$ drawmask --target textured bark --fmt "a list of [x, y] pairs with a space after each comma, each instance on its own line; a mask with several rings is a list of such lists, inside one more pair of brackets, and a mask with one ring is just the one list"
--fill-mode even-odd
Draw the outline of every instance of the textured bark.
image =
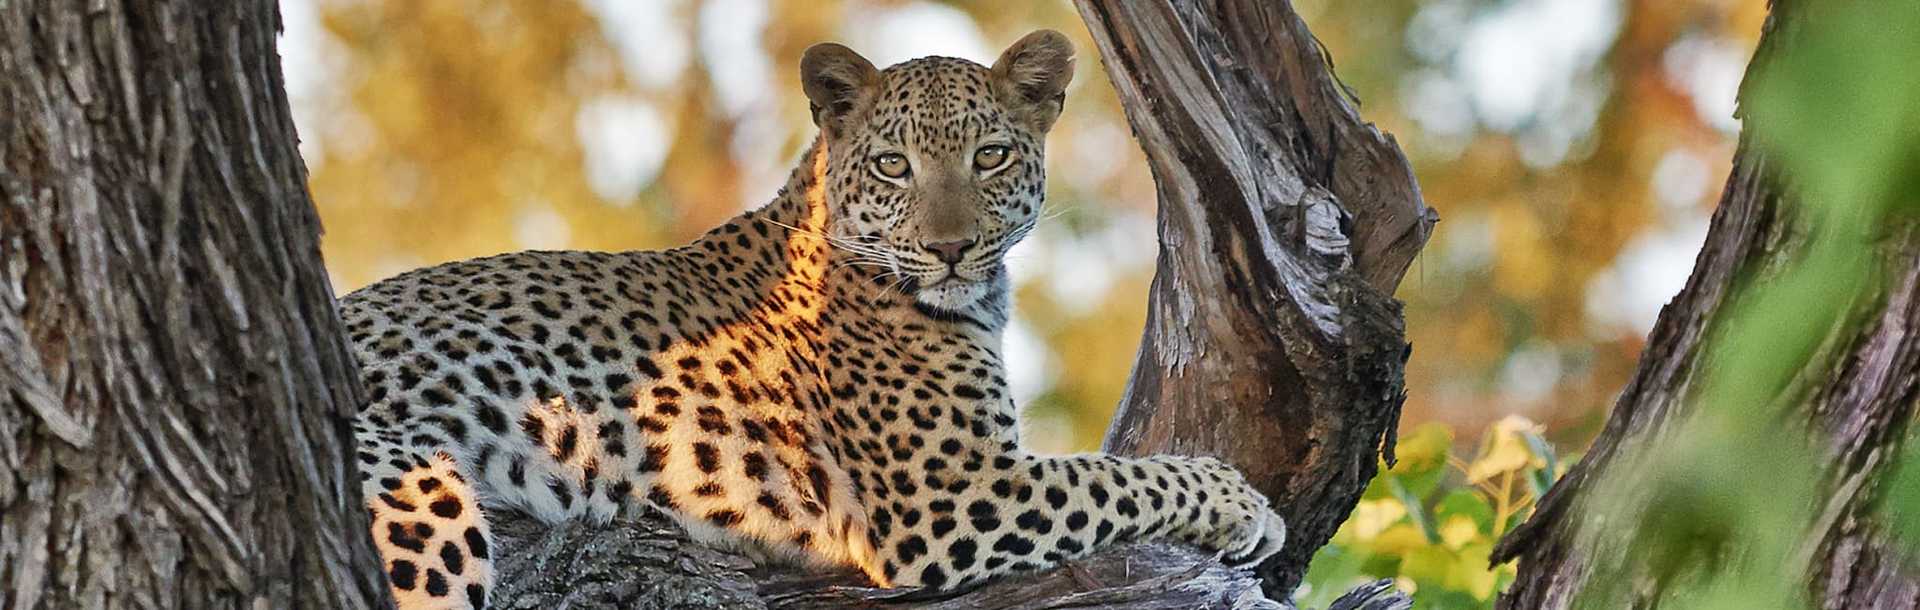
[[[1632, 533], [1596, 533], [1589, 505], [1609, 473], [1630, 471], [1660, 439], [1699, 411], [1691, 393], [1711, 367], [1706, 349], [1718, 326], [1728, 319], [1744, 285], [1767, 277], [1804, 254], [1809, 228], [1791, 179], [1753, 143], [1752, 133], [1767, 127], [1749, 122], [1704, 246], [1686, 287], [1661, 313], [1636, 371], [1591, 450], [1541, 501], [1534, 516], [1503, 539], [1493, 554], [1494, 562], [1520, 559], [1517, 581], [1500, 599], [1500, 609], [1558, 609], [1571, 607], [1598, 565], [1627, 565], [1629, 577], [1653, 581], [1646, 566], [1656, 558], [1623, 556], [1618, 540]], [[1880, 484], [1906, 437], [1920, 393], [1920, 265], [1920, 226], [1902, 217], [1877, 234], [1871, 250], [1886, 273], [1877, 276], [1871, 295], [1838, 295], [1834, 306], [1850, 308], [1829, 328], [1821, 348], [1779, 396], [1787, 418], [1807, 422], [1811, 445], [1821, 450], [1822, 497], [1816, 498], [1815, 518], [1800, 541], [1810, 597], [1822, 609], [1911, 610], [1920, 606], [1920, 573], [1911, 550], [1899, 548], [1875, 516]], [[1777, 1], [1748, 72], [1749, 82], [1773, 60], [1793, 51], [1795, 33], [1804, 25], [1803, 2]], [[1658, 586], [1636, 587], [1636, 608], [1657, 605]]]
[[274, 2], [0, 0], [0, 317], [0, 597], [2, 608], [370, 608], [386, 596], [356, 494], [348, 418], [357, 403], [356, 380], [317, 248], [318, 220], [307, 194], [275, 47], [278, 17]]
[[[495, 604], [502, 609], [569, 608], [580, 610], [729, 610], [734, 609], [831, 610], [850, 608], [881, 608], [901, 610], [1036, 610], [1060, 608], [1100, 608], [1124, 610], [1290, 610], [1293, 606], [1266, 598], [1256, 575], [1226, 568], [1210, 557], [1186, 548], [1163, 544], [1138, 544], [1107, 549], [1066, 567], [1002, 579], [956, 594], [930, 595], [909, 590], [872, 589], [858, 573], [819, 574], [780, 568], [757, 568], [747, 558], [692, 543], [669, 521], [657, 516], [600, 527], [573, 523], [551, 529], [522, 514], [501, 515], [496, 533], [504, 550]], [[1409, 610], [1412, 602], [1392, 588], [1391, 581], [1379, 581], [1354, 589], [1327, 610]]]
[[1438, 217], [1425, 206], [1406, 160], [1392, 139], [1360, 119], [1332, 72], [1324, 50], [1285, 1], [1150, 2], [1078, 0], [1131, 122], [1148, 156], [1159, 190], [1160, 257], [1151, 293], [1147, 326], [1133, 376], [1108, 436], [1107, 450], [1122, 454], [1193, 453], [1216, 455], [1239, 466], [1276, 504], [1289, 526], [1288, 548], [1260, 568], [1272, 593], [1283, 594], [1299, 583], [1314, 552], [1327, 542], [1358, 501], [1382, 454], [1391, 462], [1393, 437], [1404, 396], [1403, 365], [1408, 352], [1399, 303], [1390, 296]]

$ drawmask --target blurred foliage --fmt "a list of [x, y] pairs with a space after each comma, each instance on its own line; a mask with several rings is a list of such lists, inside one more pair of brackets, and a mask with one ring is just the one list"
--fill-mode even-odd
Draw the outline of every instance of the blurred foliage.
[[[883, 63], [935, 51], [989, 62], [1003, 45], [1033, 28], [1052, 27], [1070, 35], [1083, 54], [1064, 118], [1049, 140], [1049, 204], [1062, 213], [1011, 255], [1020, 287], [1011, 355], [1036, 450], [1065, 451], [1097, 447], [1132, 364], [1152, 269], [1153, 185], [1085, 28], [1070, 3], [888, 0], [283, 0], [288, 17], [287, 67], [313, 190], [325, 224], [324, 255], [340, 292], [413, 267], [522, 248], [632, 249], [671, 246], [768, 199], [811, 130], [792, 71], [810, 43], [840, 39]], [[1730, 83], [1753, 43], [1766, 8], [1754, 0], [1295, 0], [1364, 104], [1363, 113], [1398, 136], [1443, 224], [1400, 290], [1415, 350], [1409, 366], [1407, 422], [1442, 421], [1475, 434], [1508, 413], [1522, 413], [1547, 425], [1549, 438], [1574, 447], [1585, 443], [1631, 369], [1652, 314], [1683, 278], [1731, 150]]]
[[1920, 548], [1920, 442], [1914, 442], [1910, 439], [1889, 489], [1886, 502], [1893, 520], [1894, 532], [1916, 548]]
[[1298, 600], [1305, 607], [1323, 607], [1355, 585], [1380, 578], [1394, 578], [1398, 587], [1413, 594], [1416, 607], [1425, 610], [1492, 608], [1495, 593], [1512, 581], [1514, 565], [1489, 566], [1489, 553], [1500, 537], [1531, 514], [1532, 506], [1572, 462], [1559, 456], [1541, 434], [1542, 427], [1518, 416], [1510, 416], [1489, 427], [1471, 458], [1455, 454], [1455, 433], [1442, 423], [1421, 424], [1400, 439], [1398, 463], [1390, 469], [1381, 463], [1382, 473], [1371, 482], [1351, 517], [1315, 557]]
[[[1401, 287], [1414, 354], [1409, 364], [1407, 423], [1438, 419], [1475, 431], [1508, 413], [1521, 413], [1547, 424], [1552, 439], [1583, 447], [1631, 372], [1654, 312], [1680, 286], [1730, 158], [1734, 125], [1719, 91], [1730, 97], [1730, 83], [1714, 88], [1711, 73], [1743, 67], [1765, 15], [1765, 3], [1748, 0], [1535, 0], [1346, 2], [1297, 1], [1337, 63], [1341, 77], [1361, 93], [1364, 115], [1396, 134], [1413, 162], [1424, 193], [1443, 216], [1438, 232]], [[1533, 89], [1511, 85], [1541, 71], [1559, 72]], [[1592, 36], [1606, 31], [1597, 50], [1562, 41]]]
[[[1603, 565], [1577, 603], [1583, 608], [1621, 608], [1628, 595], [1655, 594], [1659, 606], [1709, 609], [1809, 607], [1803, 578], [1807, 525], [1832, 486], [1818, 466], [1829, 459], [1823, 447], [1809, 446], [1804, 414], [1793, 410], [1807, 398], [1806, 371], [1831, 368], [1836, 338], [1852, 336], [1880, 306], [1898, 270], [1885, 269], [1875, 247], [1890, 226], [1912, 225], [1920, 208], [1920, 108], [1910, 100], [1920, 81], [1912, 67], [1920, 55], [1920, 5], [1902, 0], [1853, 0], [1832, 3], [1794, 2], [1782, 10], [1795, 11], [1774, 43], [1788, 47], [1751, 73], [1743, 100], [1754, 140], [1796, 195], [1788, 198], [1804, 225], [1789, 244], [1775, 246], [1790, 256], [1751, 272], [1730, 302], [1731, 312], [1713, 331], [1696, 414], [1652, 446], [1643, 467], [1620, 468], [1593, 497], [1606, 499], [1589, 521], [1616, 524], [1608, 529], [1635, 532], [1627, 556], [1655, 558], [1653, 589], [1640, 577]], [[1883, 502], [1896, 530], [1913, 537], [1914, 512], [1920, 509], [1914, 471], [1919, 466], [1911, 438]]]

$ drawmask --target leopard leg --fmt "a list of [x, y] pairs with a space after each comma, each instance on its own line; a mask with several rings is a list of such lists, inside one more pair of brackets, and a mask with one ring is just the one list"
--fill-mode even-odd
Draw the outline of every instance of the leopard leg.
[[493, 584], [492, 541], [484, 513], [476, 501], [475, 491], [450, 454], [443, 452], [426, 453], [416, 449], [363, 441], [361, 447], [363, 474], [363, 494], [372, 518], [372, 532], [393, 596], [400, 610], [484, 609]]
[[881, 506], [871, 520], [886, 540], [878, 549], [894, 584], [942, 588], [968, 585], [1014, 572], [1041, 569], [1120, 541], [1161, 538], [1179, 540], [1217, 551], [1234, 565], [1252, 565], [1279, 551], [1285, 539], [1285, 526], [1263, 496], [1251, 488], [1236, 470], [1213, 458], [1162, 456], [1135, 459], [1108, 455], [1040, 456], [1010, 454], [963, 461], [959, 470], [976, 473], [963, 479], [949, 467], [946, 476], [916, 484], [918, 489], [893, 489], [893, 493], [909, 492], [912, 502], [900, 513]]

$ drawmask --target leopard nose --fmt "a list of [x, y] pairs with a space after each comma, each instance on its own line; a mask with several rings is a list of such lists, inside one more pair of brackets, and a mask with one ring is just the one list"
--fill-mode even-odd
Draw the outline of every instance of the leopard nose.
[[934, 253], [941, 261], [950, 265], [959, 263], [968, 249], [975, 245], [976, 241], [971, 239], [959, 240], [935, 242], [923, 242], [922, 247], [930, 252]]

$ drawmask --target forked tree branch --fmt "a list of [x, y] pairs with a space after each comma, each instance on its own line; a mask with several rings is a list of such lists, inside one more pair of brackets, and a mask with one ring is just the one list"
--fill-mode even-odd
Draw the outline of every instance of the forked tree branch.
[[1149, 2], [1078, 0], [1159, 185], [1160, 253], [1145, 333], [1131, 382], [1108, 435], [1107, 450], [1122, 454], [1197, 453], [1219, 456], [1241, 468], [1273, 502], [1290, 527], [1287, 549], [1261, 568], [1270, 592], [1281, 596], [1299, 583], [1313, 554], [1345, 521], [1383, 456], [1390, 462], [1403, 394], [1403, 365], [1408, 352], [1399, 302], [1390, 296], [1438, 218], [1423, 202], [1407, 161], [1392, 138], [1361, 119], [1321, 47], [1287, 1]]

